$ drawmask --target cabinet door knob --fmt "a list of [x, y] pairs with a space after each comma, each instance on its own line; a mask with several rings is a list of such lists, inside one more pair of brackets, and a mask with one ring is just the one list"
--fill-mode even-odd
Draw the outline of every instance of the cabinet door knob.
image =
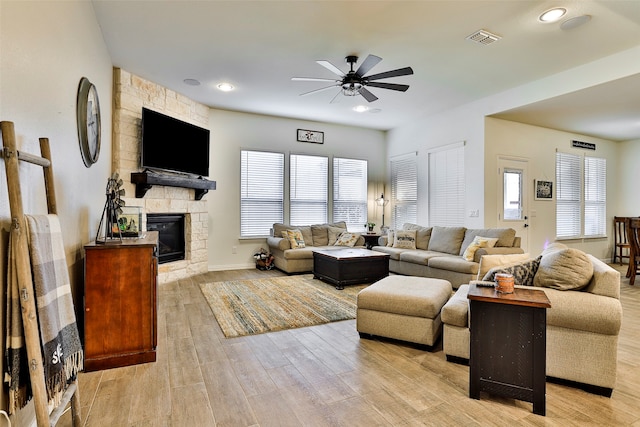
[[88, 312], [90, 311], [90, 308], [86, 308], [85, 311]]

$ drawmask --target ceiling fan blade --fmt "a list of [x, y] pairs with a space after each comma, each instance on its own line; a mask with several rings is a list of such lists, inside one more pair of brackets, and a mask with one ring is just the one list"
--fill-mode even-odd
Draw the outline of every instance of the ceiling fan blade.
[[368, 102], [372, 102], [378, 99], [376, 96], [365, 88], [361, 88], [359, 92]]
[[363, 76], [383, 59], [379, 57], [374, 55], [370, 54], [362, 63], [355, 73], [357, 76], [361, 77]]
[[341, 77], [345, 77], [345, 73], [335, 66], [328, 61], [324, 60], [317, 60], [316, 62], [320, 65], [324, 67], [335, 74], [336, 74]]
[[340, 95], [342, 94], [342, 90], [341, 88], [331, 100], [330, 103], [337, 103], [340, 99]]
[[304, 96], [316, 93], [333, 88], [337, 87], [339, 85], [337, 84], [314, 90], [300, 94], [300, 96]]
[[292, 77], [291, 80], [294, 81], [310, 81], [329, 82], [337, 82], [341, 80], [322, 78], [316, 78], [298, 77]]
[[366, 79], [370, 81], [394, 77], [409, 75], [413, 74], [413, 71], [411, 67], [406, 67], [404, 68], [398, 69], [377, 74], [366, 77]]
[[370, 82], [366, 85], [368, 86], [380, 88], [393, 90], [405, 92], [409, 87], [409, 85], [399, 84], [390, 83], [378, 82]]

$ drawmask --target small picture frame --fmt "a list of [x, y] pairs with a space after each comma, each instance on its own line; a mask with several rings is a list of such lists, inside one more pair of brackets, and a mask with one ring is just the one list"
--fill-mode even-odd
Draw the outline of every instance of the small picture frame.
[[297, 141], [302, 142], [306, 142], [322, 144], [324, 143], [324, 132], [318, 131], [309, 130], [301, 129], [297, 129]]
[[534, 182], [535, 200], [553, 200], [553, 181], [541, 180], [536, 179]]

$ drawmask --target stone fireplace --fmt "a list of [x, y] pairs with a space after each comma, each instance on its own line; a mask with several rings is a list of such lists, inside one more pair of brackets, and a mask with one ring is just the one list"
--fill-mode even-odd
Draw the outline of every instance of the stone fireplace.
[[159, 265], [157, 281], [161, 284], [208, 272], [208, 205], [206, 196], [201, 200], [195, 200], [193, 189], [155, 185], [141, 198], [135, 198], [135, 186], [130, 182], [132, 172], [140, 172], [140, 146], [142, 107], [146, 107], [154, 110], [203, 127], [208, 127], [209, 108], [177, 93], [118, 68], [114, 68], [113, 103], [113, 133], [112, 170], [118, 172], [123, 180], [126, 193], [125, 199], [127, 206], [141, 206], [143, 211], [143, 230], [147, 229], [148, 214], [184, 214], [184, 259], [170, 261]]

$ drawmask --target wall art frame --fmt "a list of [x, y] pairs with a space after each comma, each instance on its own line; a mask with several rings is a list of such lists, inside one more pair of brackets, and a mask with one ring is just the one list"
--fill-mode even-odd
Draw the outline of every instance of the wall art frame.
[[553, 181], [534, 179], [534, 196], [535, 200], [553, 200]]
[[302, 142], [306, 142], [322, 144], [324, 143], [324, 132], [318, 131], [309, 130], [301, 129], [297, 129], [297, 141]]

